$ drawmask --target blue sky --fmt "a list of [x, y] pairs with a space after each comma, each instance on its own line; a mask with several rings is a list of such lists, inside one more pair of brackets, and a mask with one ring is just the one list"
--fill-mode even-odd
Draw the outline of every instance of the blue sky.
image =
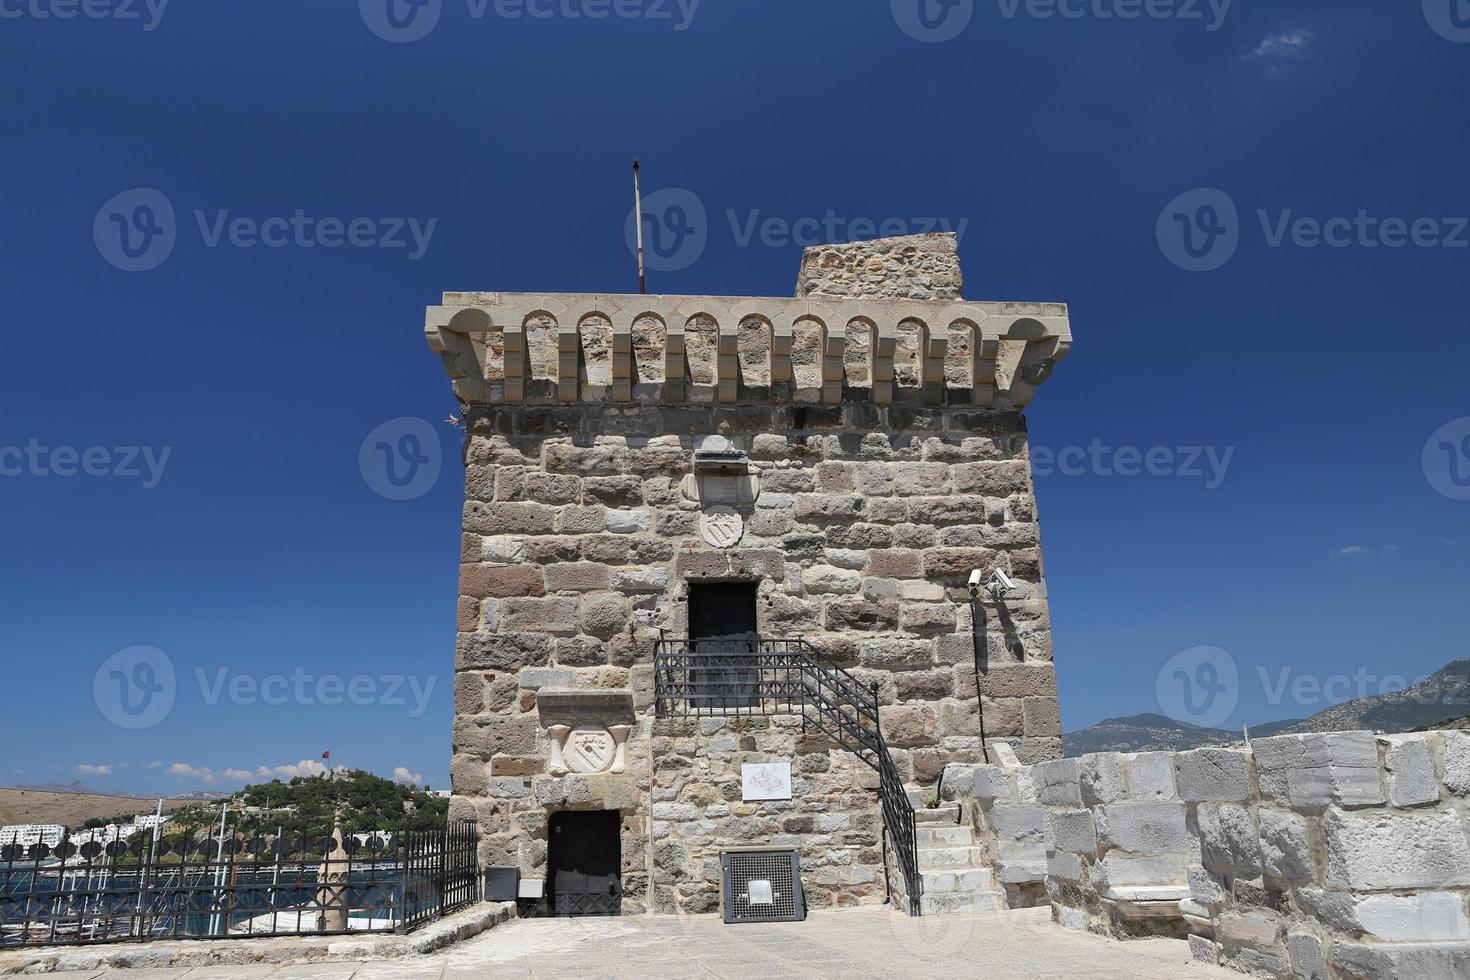
[[[1470, 35], [1445, 2], [1158, 3], [1128, 20], [1129, 0], [1054, 4], [985, 0], [955, 5], [809, 0], [770, 3], [562, 0], [524, 4], [450, 0], [387, 20], [387, 0], [154, 5], [98, 0], [72, 19], [66, 0], [0, 0], [4, 133], [0, 361], [0, 656], [5, 666], [2, 783], [68, 780], [148, 792], [237, 785], [249, 773], [298, 771], [330, 748], [334, 761], [446, 784], [460, 486], [449, 384], [422, 340], [422, 309], [446, 289], [630, 291], [636, 287], [624, 239], [630, 158], [643, 158], [646, 192], [683, 187], [705, 208], [707, 243], [694, 261], [650, 277], [654, 292], [789, 295], [801, 246], [744, 237], [752, 222], [803, 230], [824, 217], [960, 224], [969, 298], [1068, 301], [1077, 345], [1028, 411], [1033, 441], [1072, 462], [1037, 480], [1065, 728], [1159, 707], [1174, 674], [1223, 688], [1224, 726], [1309, 714], [1327, 701], [1276, 690], [1305, 676], [1342, 698], [1424, 674], [1465, 653], [1470, 453], [1466, 374], [1470, 197], [1464, 179]], [[359, 469], [358, 449], [376, 425], [404, 416], [429, 420], [425, 451], [446, 453], [438, 481], [408, 501], [377, 494]], [[171, 710], [151, 727], [119, 728], [97, 705], [115, 670], [141, 683], [160, 650], [177, 677]], [[1151, 450], [1171, 473], [1210, 447], [1224, 474], [1116, 476], [1117, 447]], [[324, 675], [365, 678], [352, 695], [301, 698]], [[172, 250], [151, 251], [161, 198], [174, 212]], [[1336, 244], [1318, 244], [1307, 218], [1327, 225]], [[142, 256], [122, 252], [119, 220]]]

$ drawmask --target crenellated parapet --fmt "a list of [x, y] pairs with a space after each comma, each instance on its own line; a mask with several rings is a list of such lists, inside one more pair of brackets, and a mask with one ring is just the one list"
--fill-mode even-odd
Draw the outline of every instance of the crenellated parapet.
[[874, 403], [966, 404], [995, 409], [1023, 409], [1072, 344], [1065, 304], [857, 298], [849, 300], [675, 295], [483, 293], [445, 293], [443, 305], [428, 308], [425, 327], [429, 346], [443, 358], [462, 404], [647, 403], [732, 403], [778, 401], [836, 404], [846, 400], [869, 399]]

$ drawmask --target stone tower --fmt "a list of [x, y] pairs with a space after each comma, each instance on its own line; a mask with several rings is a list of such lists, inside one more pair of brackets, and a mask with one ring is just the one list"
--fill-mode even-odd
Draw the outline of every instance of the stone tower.
[[[606, 881], [613, 911], [716, 911], [720, 898], [721, 852], [772, 845], [798, 851], [808, 905], [882, 903], [888, 886], [903, 894], [904, 815], [880, 805], [876, 742], [914, 800], [928, 797], [946, 762], [983, 762], [982, 733], [1004, 739], [1026, 763], [1058, 758], [1061, 748], [1048, 608], [1022, 409], [1071, 345], [1065, 305], [965, 301], [953, 236], [933, 235], [813, 248], [804, 256], [796, 298], [451, 292], [427, 312], [427, 339], [449, 372], [468, 427], [456, 666], [451, 815], [478, 823], [484, 860], [547, 882], [548, 898], [573, 911]], [[974, 617], [967, 577], [999, 568], [1021, 585], [1003, 596], [983, 591]], [[600, 862], [613, 868], [583, 894], [557, 874], [576, 864], [591, 881]], [[718, 642], [766, 659], [699, 661]]]

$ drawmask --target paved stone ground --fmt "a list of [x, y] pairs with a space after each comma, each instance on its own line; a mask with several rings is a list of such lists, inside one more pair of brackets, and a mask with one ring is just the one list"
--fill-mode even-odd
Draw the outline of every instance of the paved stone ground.
[[98, 971], [52, 975], [77, 980], [316, 980], [499, 980], [503, 978], [639, 978], [645, 980], [700, 978], [823, 978], [827, 980], [1009, 976], [1031, 978], [1239, 978], [1239, 974], [1190, 962], [1185, 942], [1156, 939], [1122, 943], [1057, 927], [1035, 912], [962, 914], [911, 919], [885, 909], [814, 912], [805, 923], [726, 926], [713, 916], [513, 920], [447, 951], [396, 961], [285, 966], [230, 966], [156, 970]]

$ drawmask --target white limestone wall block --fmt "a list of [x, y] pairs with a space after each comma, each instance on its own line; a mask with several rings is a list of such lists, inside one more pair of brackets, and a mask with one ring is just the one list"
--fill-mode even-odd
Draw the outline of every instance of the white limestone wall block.
[[1188, 940], [1191, 959], [1195, 961], [1213, 965], [1219, 963], [1219, 945], [1212, 940], [1204, 936], [1191, 934]]
[[1470, 941], [1470, 921], [1466, 914], [1466, 904], [1463, 892], [1431, 891], [1408, 895], [1371, 895], [1355, 899], [1354, 915], [1357, 926], [1367, 935], [1386, 941]]
[[1214, 872], [1245, 878], [1254, 878], [1260, 875], [1261, 853], [1255, 822], [1251, 813], [1246, 807], [1235, 804], [1200, 804], [1195, 815], [1200, 836], [1201, 862], [1204, 867]]
[[1298, 933], [1288, 935], [1286, 943], [1289, 963], [1292, 971], [1292, 976], [1298, 980], [1330, 980], [1331, 975], [1325, 962], [1322, 941], [1316, 936], [1309, 933]]
[[1314, 855], [1320, 835], [1314, 820], [1290, 811], [1264, 806], [1257, 811], [1262, 870], [1278, 878], [1296, 882], [1308, 882], [1316, 880], [1319, 873]]
[[1128, 798], [1143, 801], [1177, 800], [1174, 753], [1159, 751], [1124, 755]]
[[1069, 881], [1080, 881], [1083, 877], [1083, 867], [1080, 859], [1076, 854], [1063, 851], [1053, 851], [1048, 855], [1047, 872], [1049, 877], [1063, 879]]
[[1281, 926], [1280, 916], [1270, 911], [1254, 909], [1250, 911], [1227, 911], [1217, 917], [1215, 925], [1217, 938], [1228, 945], [1246, 945], [1262, 949], [1272, 949], [1278, 942]]
[[1357, 814], [1330, 807], [1322, 818], [1327, 858], [1326, 882], [1330, 887], [1359, 890], [1430, 889], [1470, 885], [1470, 845], [1463, 816], [1455, 810], [1423, 815], [1379, 812]]
[[1123, 802], [1101, 805], [1095, 809], [1098, 846], [1104, 849], [1115, 848], [1138, 855], [1187, 854], [1193, 852], [1195, 838], [1186, 825], [1186, 808], [1182, 802]]
[[1350, 806], [1380, 805], [1385, 802], [1376, 740], [1371, 732], [1361, 731], [1271, 737], [1254, 741], [1252, 747], [1261, 798], [1296, 806], [1317, 806], [1331, 804]]
[[1077, 854], [1095, 855], [1098, 848], [1098, 841], [1093, 812], [1089, 810], [1052, 811], [1053, 835], [1054, 845], [1057, 850]]
[[983, 800], [1004, 800], [1012, 798], [1012, 787], [1006, 771], [997, 766], [978, 766], [973, 769], [974, 792], [977, 797]]
[[1082, 803], [1079, 759], [1069, 758], [1039, 763], [1032, 767], [1039, 802], [1048, 806], [1076, 806]]
[[1016, 805], [997, 803], [985, 811], [986, 819], [999, 840], [1051, 844], [1050, 824], [1046, 810], [1040, 806]]
[[1443, 747], [1444, 773], [1444, 785], [1450, 793], [1458, 795], [1470, 795], [1470, 732], [1460, 731], [1443, 731], [1441, 735]]
[[1187, 861], [1183, 855], [1173, 855], [1142, 857], [1126, 857], [1118, 855], [1109, 855], [1094, 864], [1093, 878], [1096, 883], [1103, 887], [1186, 883]]
[[1437, 802], [1440, 797], [1439, 786], [1435, 773], [1435, 767], [1428, 738], [1424, 734], [1380, 735], [1377, 740], [1384, 746], [1390, 799], [1395, 807], [1414, 807]]
[[1470, 943], [1373, 944], [1336, 942], [1331, 949], [1331, 963], [1340, 976], [1354, 980], [1380, 980], [1384, 978], [1412, 978], [1416, 980], [1463, 980], [1470, 975]]
[[1243, 750], [1204, 748], [1175, 754], [1174, 762], [1177, 791], [1180, 798], [1188, 802], [1242, 802], [1251, 797], [1251, 755]]
[[1218, 905], [1225, 900], [1224, 884], [1222, 878], [1199, 865], [1191, 865], [1187, 872], [1188, 882], [1193, 900], [1204, 905]]
[[1042, 842], [1024, 842], [1001, 840], [996, 845], [997, 855], [995, 865], [996, 879], [1002, 883], [1013, 884], [1045, 881], [1048, 863], [1048, 845]]
[[1086, 928], [1085, 912], [1079, 908], [1056, 904], [1053, 908], [1053, 917], [1055, 922], [1063, 928], [1075, 930], [1082, 930]]
[[1123, 799], [1126, 793], [1122, 767], [1122, 757], [1116, 753], [1095, 753], [1082, 756], [1080, 760], [1080, 778], [1082, 801], [1089, 806]]

